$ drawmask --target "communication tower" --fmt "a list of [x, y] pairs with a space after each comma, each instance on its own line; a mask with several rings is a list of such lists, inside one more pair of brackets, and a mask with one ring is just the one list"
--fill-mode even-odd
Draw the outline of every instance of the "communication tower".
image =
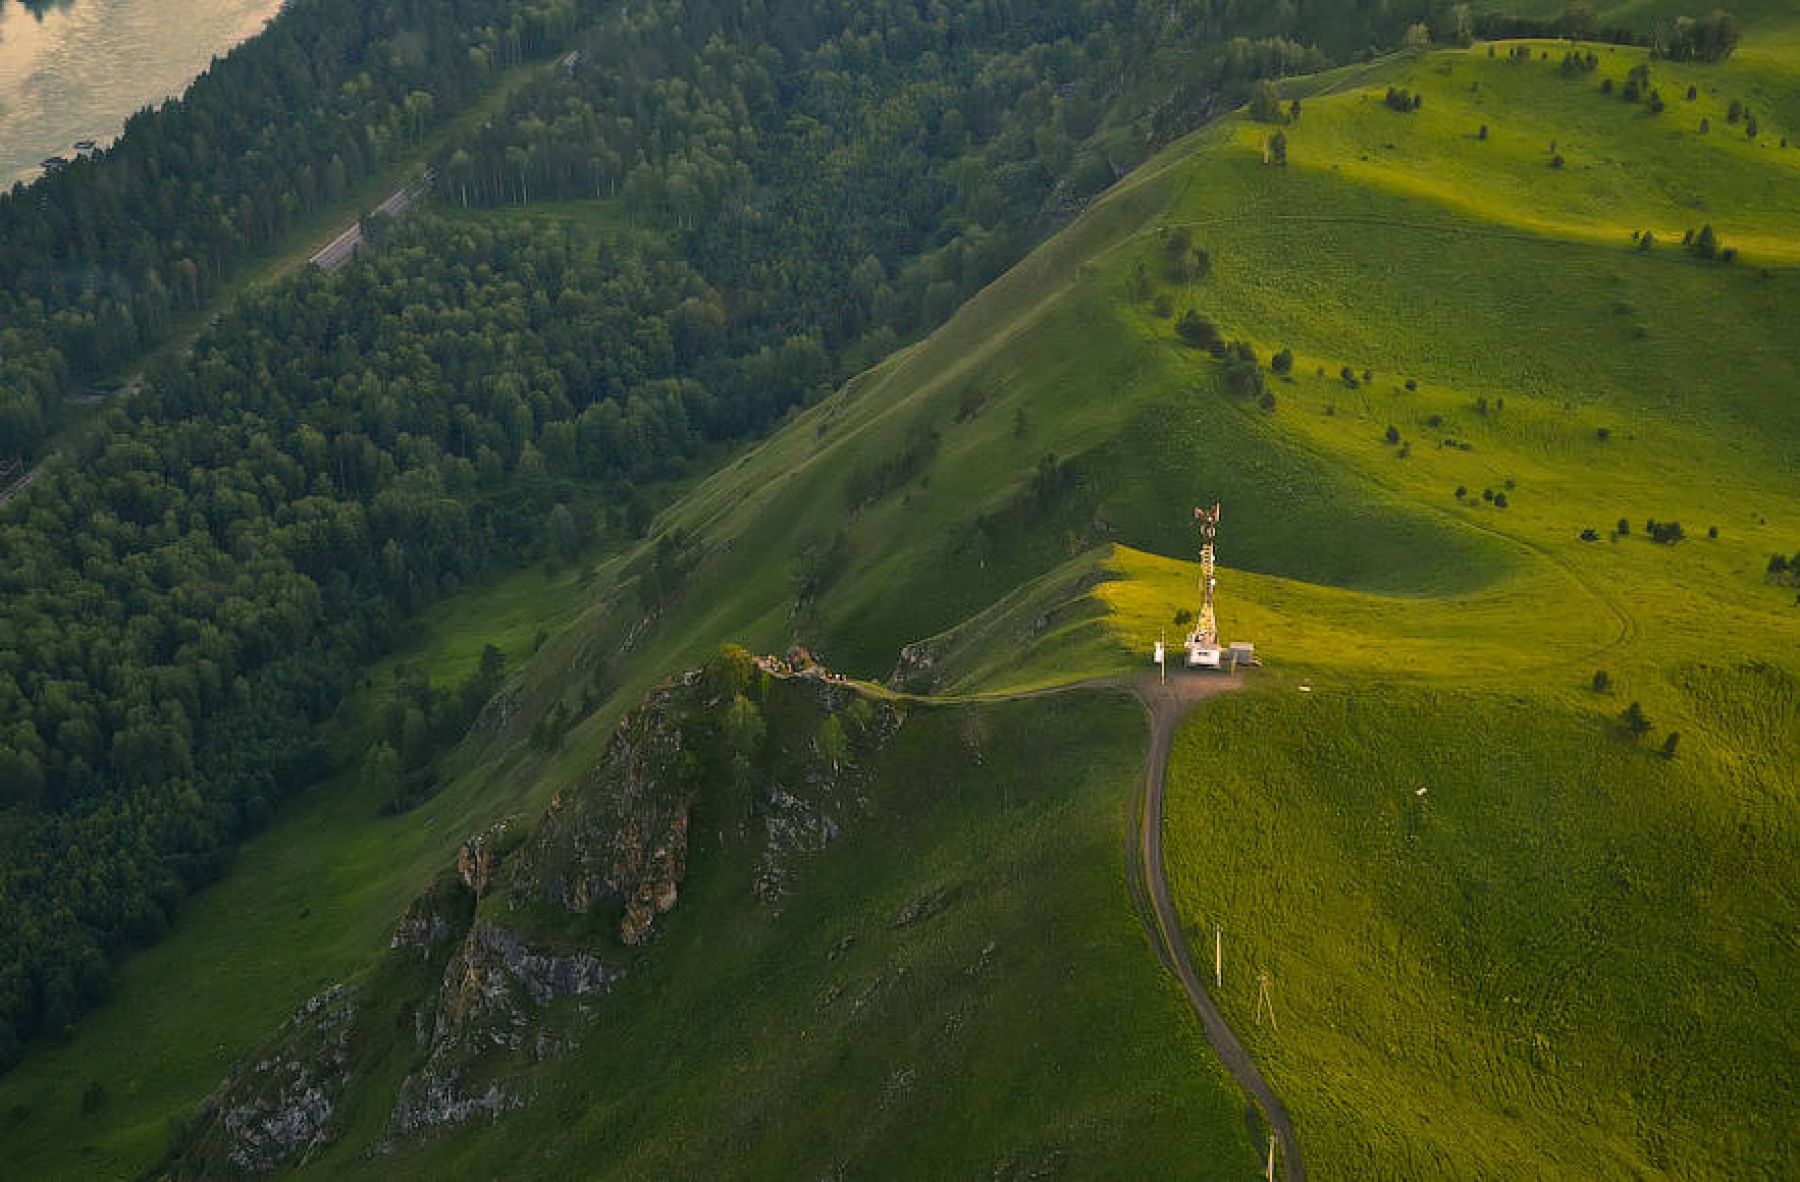
[[1220, 668], [1223, 652], [1219, 644], [1214, 602], [1216, 580], [1215, 575], [1214, 542], [1222, 508], [1216, 502], [1211, 509], [1195, 508], [1195, 517], [1201, 531], [1201, 603], [1194, 630], [1186, 640], [1187, 664], [1191, 667]]

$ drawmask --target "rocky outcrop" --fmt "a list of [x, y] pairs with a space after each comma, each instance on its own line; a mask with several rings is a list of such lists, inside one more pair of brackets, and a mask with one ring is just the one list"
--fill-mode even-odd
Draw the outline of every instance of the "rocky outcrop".
[[507, 840], [512, 826], [511, 818], [499, 822], [464, 842], [457, 854], [457, 871], [462, 884], [478, 898], [485, 893], [509, 844]]
[[577, 785], [556, 795], [530, 841], [521, 852], [507, 888], [513, 906], [549, 902], [580, 916], [601, 908], [620, 911], [619, 938], [628, 946], [644, 942], [658, 917], [674, 907], [687, 868], [689, 813], [699, 785], [685, 720], [697, 678], [692, 675], [659, 688], [620, 723], [598, 765]]
[[390, 1138], [463, 1122], [478, 1116], [492, 1117], [523, 1102], [521, 1094], [498, 1069], [517, 1053], [538, 1058], [555, 1044], [534, 1037], [533, 1020], [540, 1010], [562, 999], [601, 993], [623, 974], [592, 955], [578, 951], [556, 954], [531, 947], [516, 931], [478, 919], [444, 972], [433, 1021], [421, 1021], [419, 1031], [426, 1062], [404, 1082], [389, 1122]]
[[[173, 1158], [204, 1176], [250, 1174], [283, 1168], [341, 1135], [347, 1087], [367, 1087], [398, 1054], [413, 1064], [396, 1094], [380, 1099], [388, 1114], [381, 1146], [473, 1120], [492, 1119], [529, 1102], [531, 1066], [571, 1048], [581, 1038], [580, 1013], [553, 1010], [601, 997], [644, 955], [678, 902], [691, 863], [691, 829], [704, 824], [708, 849], [731, 842], [748, 852], [755, 872], [740, 887], [772, 907], [797, 888], [806, 860], [827, 849], [866, 807], [874, 757], [905, 721], [900, 706], [873, 700], [796, 648], [778, 659], [729, 650], [708, 667], [661, 684], [621, 721], [589, 772], [557, 796], [529, 835], [515, 822], [503, 822], [466, 839], [438, 881], [406, 910], [389, 937], [393, 959], [369, 980], [371, 1039], [358, 1043], [356, 991], [340, 987], [308, 1002], [264, 1056], [223, 1084], [207, 1119]], [[394, 1024], [410, 1020], [413, 1045], [393, 1042]]]
[[252, 1063], [239, 1068], [207, 1102], [210, 1125], [210, 1156], [229, 1164], [228, 1174], [265, 1175], [299, 1160], [315, 1147], [335, 1139], [340, 1132], [338, 1119], [358, 1014], [355, 988], [341, 984], [309, 999], [278, 1033], [270, 1048]]

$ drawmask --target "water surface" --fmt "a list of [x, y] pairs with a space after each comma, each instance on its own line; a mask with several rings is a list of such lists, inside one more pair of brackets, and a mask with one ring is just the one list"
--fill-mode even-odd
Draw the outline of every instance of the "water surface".
[[281, 0], [30, 0], [0, 0], [0, 188], [36, 176], [45, 157], [72, 155], [74, 142], [92, 138], [104, 146], [118, 134], [127, 116], [179, 93], [212, 61], [257, 32], [281, 8]]

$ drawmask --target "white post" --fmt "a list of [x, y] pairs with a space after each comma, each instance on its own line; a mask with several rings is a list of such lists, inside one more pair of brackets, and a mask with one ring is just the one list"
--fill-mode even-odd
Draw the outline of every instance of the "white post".
[[1222, 989], [1222, 928], [1215, 923], [1215, 985], [1217, 989]]

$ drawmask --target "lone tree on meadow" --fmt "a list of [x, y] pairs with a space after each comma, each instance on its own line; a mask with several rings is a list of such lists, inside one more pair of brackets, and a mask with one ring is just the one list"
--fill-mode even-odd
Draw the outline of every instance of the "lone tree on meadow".
[[1621, 715], [1621, 722], [1624, 728], [1633, 739], [1639, 739], [1650, 731], [1651, 724], [1638, 701], [1632, 701]]
[[1269, 138], [1269, 159], [1272, 164], [1284, 166], [1287, 162], [1287, 138], [1283, 132], [1277, 131]]

